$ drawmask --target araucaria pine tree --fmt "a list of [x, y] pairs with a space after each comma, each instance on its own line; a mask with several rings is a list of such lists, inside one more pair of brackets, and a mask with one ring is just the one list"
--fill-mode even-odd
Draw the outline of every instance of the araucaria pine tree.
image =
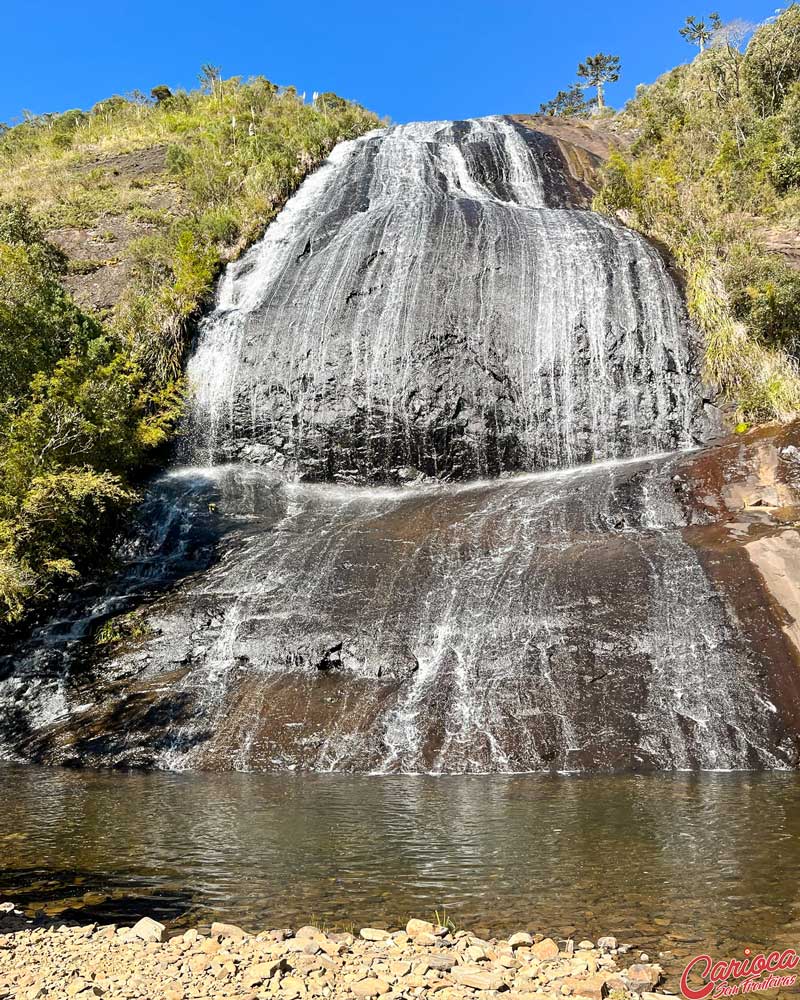
[[702, 53], [708, 43], [722, 26], [720, 15], [713, 12], [709, 17], [709, 23], [699, 21], [693, 16], [687, 17], [685, 24], [678, 32], [690, 44], [697, 45]]
[[601, 110], [605, 105], [604, 100], [604, 84], [616, 82], [619, 78], [620, 72], [620, 57], [599, 53], [596, 55], [588, 57], [585, 63], [578, 64], [577, 76], [587, 81], [587, 86], [597, 87], [597, 109]]

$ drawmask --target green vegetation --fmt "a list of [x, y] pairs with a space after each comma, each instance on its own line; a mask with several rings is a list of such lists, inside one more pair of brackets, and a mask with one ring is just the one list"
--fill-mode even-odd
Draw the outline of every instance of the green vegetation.
[[[553, 99], [540, 105], [540, 114], [551, 116], [587, 118], [590, 114], [599, 115], [607, 113], [604, 96], [605, 84], [619, 81], [620, 71], [620, 58], [616, 56], [599, 53], [588, 57], [585, 63], [580, 63], [577, 68], [577, 76], [585, 82], [575, 82], [565, 90], [559, 90]], [[584, 93], [587, 87], [596, 87], [596, 102], [588, 101]]]
[[605, 107], [604, 96], [604, 88], [606, 84], [618, 81], [620, 73], [620, 57], [601, 53], [588, 57], [585, 63], [579, 64], [577, 71], [578, 77], [586, 81], [586, 85], [596, 88], [597, 110], [601, 111]]
[[539, 113], [547, 116], [572, 117], [584, 118], [588, 116], [592, 104], [586, 100], [582, 84], [574, 83], [565, 90], [559, 90], [554, 98], [540, 105]]
[[706, 377], [718, 384], [735, 406], [740, 422], [787, 418], [800, 410], [800, 378], [796, 362], [800, 341], [800, 272], [769, 247], [777, 235], [800, 231], [800, 5], [792, 4], [775, 19], [756, 30], [743, 54], [736, 43], [742, 33], [718, 25], [709, 45], [690, 65], [678, 67], [648, 87], [640, 88], [635, 98], [612, 123], [632, 144], [611, 157], [596, 208], [620, 215], [625, 222], [666, 245], [686, 275], [690, 311], [706, 338]]
[[152, 629], [148, 622], [137, 612], [131, 612], [108, 619], [100, 628], [95, 637], [95, 643], [99, 646], [115, 645], [144, 638], [152, 634]]
[[679, 30], [679, 34], [689, 43], [698, 47], [702, 53], [717, 31], [721, 30], [722, 24], [719, 13], [712, 13], [709, 18], [709, 23], [699, 21], [693, 16], [687, 17], [684, 26]]
[[132, 485], [173, 434], [183, 403], [182, 361], [193, 323], [211, 300], [214, 282], [223, 264], [237, 256], [261, 234], [288, 196], [340, 139], [354, 137], [380, 124], [372, 114], [329, 93], [307, 105], [292, 88], [282, 91], [264, 78], [223, 80], [217, 68], [203, 67], [202, 89], [189, 93], [155, 87], [151, 101], [138, 94], [107, 99], [90, 110], [32, 118], [13, 128], [0, 127], [0, 624], [14, 621], [75, 579], [104, 565], [122, 516], [136, 497]]

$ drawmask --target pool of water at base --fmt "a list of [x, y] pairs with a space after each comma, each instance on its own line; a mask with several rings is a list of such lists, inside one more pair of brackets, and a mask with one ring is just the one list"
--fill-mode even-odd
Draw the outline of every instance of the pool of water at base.
[[579, 939], [610, 933], [663, 962], [673, 988], [686, 958], [705, 950], [718, 957], [738, 957], [744, 949], [800, 946], [800, 776], [788, 773], [729, 773], [575, 776], [386, 776], [88, 772], [0, 765], [0, 898], [13, 899], [29, 913], [59, 921], [68, 918], [125, 923], [146, 912], [177, 929], [221, 919], [255, 930], [317, 922], [335, 928], [404, 924], [409, 916], [447, 915], [455, 924], [483, 935], [526, 929]]

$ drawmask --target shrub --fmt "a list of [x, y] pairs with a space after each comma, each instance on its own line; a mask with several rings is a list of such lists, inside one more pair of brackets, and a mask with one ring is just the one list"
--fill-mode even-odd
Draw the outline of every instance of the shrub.
[[[13, 129], [0, 128], [0, 184], [14, 204], [0, 205], [0, 622], [19, 617], [37, 600], [46, 599], [79, 574], [101, 570], [108, 559], [109, 541], [133, 497], [129, 483], [150, 464], [173, 435], [186, 395], [181, 366], [194, 319], [212, 299], [214, 283], [222, 266], [261, 234], [290, 194], [340, 139], [351, 138], [379, 124], [375, 116], [333, 94], [322, 95], [313, 107], [302, 102], [291, 88], [282, 92], [265, 78], [223, 80], [215, 67], [205, 67], [204, 90], [171, 93], [164, 85], [153, 88], [151, 101], [139, 93], [108, 98], [88, 112], [32, 117]], [[60, 284], [65, 273], [84, 274], [104, 261], [72, 261], [46, 238], [47, 227], [92, 227], [95, 237], [115, 243], [114, 254], [131, 277], [104, 322], [77, 307]], [[102, 166], [105, 157], [166, 148], [164, 169], [155, 156], [146, 170], [132, 174]], [[130, 224], [152, 227], [145, 235], [129, 238]]]
[[747, 88], [760, 115], [769, 115], [779, 110], [792, 85], [800, 78], [800, 5], [793, 3], [771, 23], [767, 23], [756, 32], [749, 45], [743, 63], [743, 73]]
[[691, 314], [706, 339], [705, 373], [734, 404], [742, 420], [784, 418], [800, 410], [800, 380], [796, 360], [800, 327], [800, 275], [775, 255], [765, 252], [762, 234], [785, 218], [790, 225], [796, 217], [800, 118], [800, 6], [795, 4], [754, 34], [744, 56], [731, 44], [714, 45], [688, 65], [671, 71], [651, 86], [642, 88], [619, 116], [619, 126], [635, 137], [631, 147], [613, 154], [605, 170], [604, 183], [595, 203], [600, 210], [621, 214], [623, 220], [666, 245], [685, 273]]

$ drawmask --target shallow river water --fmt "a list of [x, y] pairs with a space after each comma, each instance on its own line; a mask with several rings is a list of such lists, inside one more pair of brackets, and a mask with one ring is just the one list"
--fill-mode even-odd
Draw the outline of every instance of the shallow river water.
[[797, 946], [800, 935], [800, 778], [790, 773], [720, 773], [574, 777], [545, 776], [387, 777], [328, 775], [187, 774], [86, 772], [7, 765], [0, 767], [0, 896], [51, 916], [128, 922], [134, 914], [148, 913], [177, 927], [222, 918], [255, 930], [316, 920], [340, 927], [404, 923], [410, 915], [446, 914], [459, 926], [498, 933], [524, 928], [580, 937], [611, 933], [662, 960], [673, 984], [682, 959], [707, 947], [715, 957], [738, 956], [743, 947]]

